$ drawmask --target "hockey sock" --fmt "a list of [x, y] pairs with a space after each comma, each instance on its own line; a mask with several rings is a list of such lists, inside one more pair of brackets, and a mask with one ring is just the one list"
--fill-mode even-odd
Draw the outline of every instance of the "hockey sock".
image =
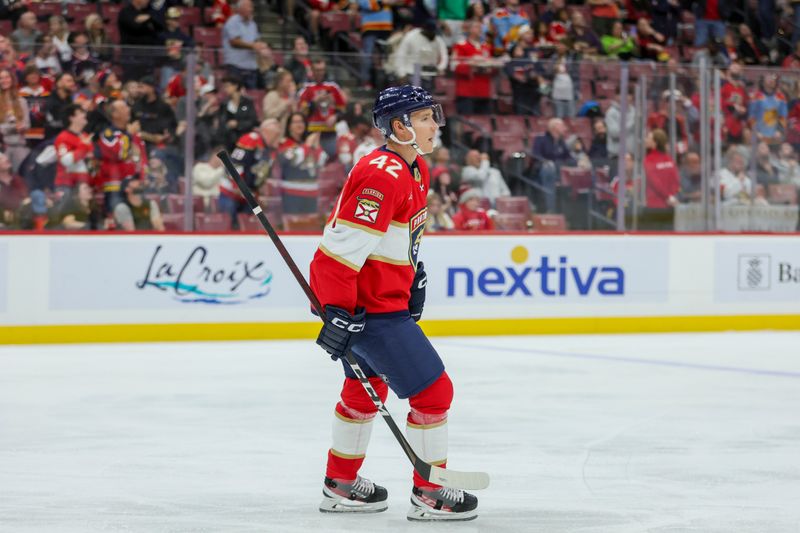
[[[453, 397], [452, 383], [444, 371], [437, 381], [421, 392], [409, 399], [410, 409], [407, 419], [406, 435], [409, 442], [420, 458], [429, 463], [436, 466], [445, 467], [447, 459], [448, 439], [447, 414]], [[414, 475], [414, 486], [422, 488], [439, 488], [439, 485], [433, 484], [425, 480], [415, 470]]]
[[[347, 378], [342, 389], [341, 400], [336, 406], [334, 416], [332, 432], [333, 442], [328, 454], [326, 476], [333, 479], [351, 480], [356, 479], [358, 471], [364, 460], [377, 409], [357, 379]], [[371, 384], [384, 402], [388, 394], [388, 386], [378, 377], [369, 379]]]

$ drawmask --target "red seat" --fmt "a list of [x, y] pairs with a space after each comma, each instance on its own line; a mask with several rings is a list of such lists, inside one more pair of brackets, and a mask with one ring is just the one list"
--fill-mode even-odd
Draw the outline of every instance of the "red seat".
[[504, 214], [521, 214], [527, 216], [531, 214], [530, 202], [528, 198], [524, 196], [512, 196], [508, 197], [498, 197], [496, 200], [496, 208], [499, 213]]
[[96, 4], [89, 4], [69, 3], [67, 6], [67, 18], [75, 22], [79, 23], [83, 26], [86, 18], [91, 14], [98, 14], [98, 8]]
[[525, 117], [521, 115], [496, 115], [494, 118], [496, 132], [503, 132], [517, 135], [521, 138], [527, 138], [529, 128]]
[[213, 213], [209, 214], [199, 213], [195, 215], [194, 222], [195, 230], [201, 232], [227, 232], [231, 231], [231, 219], [229, 214], [225, 213]]
[[592, 170], [573, 167], [562, 167], [560, 170], [561, 185], [571, 188], [571, 195], [574, 199], [578, 193], [586, 192], [590, 190], [592, 186]]
[[533, 227], [534, 231], [541, 232], [561, 232], [566, 231], [566, 220], [563, 214], [541, 214], [532, 216]]
[[522, 136], [515, 133], [510, 133], [499, 130], [491, 134], [493, 149], [507, 156], [515, 152], [526, 152], [526, 144]]
[[445, 95], [454, 98], [455, 94], [455, 81], [453, 78], [449, 78], [445, 76], [438, 76], [434, 78], [434, 93], [438, 95]]
[[587, 117], [574, 117], [570, 118], [565, 118], [564, 121], [570, 134], [576, 134], [584, 143], [585, 148], [588, 150], [593, 136], [593, 129], [591, 119]]
[[[102, 16], [104, 20], [110, 23], [116, 27], [117, 23], [118, 15], [122, 8], [122, 4], [116, 4], [108, 2], [100, 3], [100, 11]], [[108, 28], [105, 29], [108, 31]]]
[[328, 33], [333, 36], [339, 33], [349, 33], [352, 29], [350, 17], [348, 13], [339, 11], [330, 11], [328, 12], [321, 13], [319, 21], [321, 28], [327, 30]]
[[255, 233], [263, 233], [264, 230], [258, 218], [251, 213], [247, 212], [242, 213], [237, 213], [237, 219], [240, 232]]
[[529, 218], [525, 215], [517, 213], [499, 213], [494, 217], [495, 229], [503, 231], [524, 231], [528, 229], [528, 224]]
[[260, 203], [268, 220], [272, 225], [277, 226], [282, 225], [282, 217], [283, 201], [281, 196], [262, 196], [260, 199]]
[[306, 232], [310, 232], [317, 233], [321, 232], [323, 225], [323, 220], [319, 214], [313, 213], [315, 214], [283, 214], [283, 227], [285, 231]]
[[788, 183], [781, 184], [768, 184], [768, 200], [770, 204], [798, 205], [798, 191], [794, 184]]
[[320, 169], [318, 176], [318, 181], [321, 183], [326, 182], [335, 184], [337, 188], [344, 184], [347, 177], [347, 173], [343, 164], [337, 161], [329, 163]]
[[[167, 211], [171, 213], [183, 213], [186, 199], [184, 195], [176, 194], [169, 194], [166, 198]], [[203, 198], [199, 196], [193, 196], [192, 198], [193, 212], [198, 213], [202, 213], [204, 210]]]
[[184, 231], [184, 214], [172, 214], [168, 213], [166, 214], [162, 214], [162, 220], [166, 231], [175, 232], [180, 232]]
[[214, 49], [222, 47], [222, 32], [221, 28], [215, 27], [194, 27], [194, 38], [197, 43], [202, 45], [207, 48], [212, 48]]
[[36, 15], [38, 19], [43, 19], [55, 15], [61, 15], [62, 5], [60, 2], [31, 2], [27, 4], [27, 8]]
[[182, 6], [181, 8], [180, 27], [194, 31], [194, 29], [202, 26], [202, 15], [200, 7], [192, 7]]

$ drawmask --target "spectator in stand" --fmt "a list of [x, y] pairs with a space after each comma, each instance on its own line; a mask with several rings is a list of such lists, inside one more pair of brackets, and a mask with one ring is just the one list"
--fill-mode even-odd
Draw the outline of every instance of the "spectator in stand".
[[533, 60], [520, 42], [511, 48], [511, 59], [504, 65], [504, 70], [510, 81], [513, 98], [514, 113], [520, 115], [532, 115], [537, 116], [541, 115], [540, 104], [541, 94], [540, 87], [545, 81], [542, 77], [544, 73], [540, 63]]
[[157, 202], [144, 198], [144, 187], [140, 179], [126, 179], [120, 186], [121, 190], [124, 195], [124, 200], [116, 204], [113, 211], [116, 227], [124, 231], [154, 231], [164, 232], [165, 228]]
[[442, 24], [446, 43], [449, 47], [463, 39], [463, 30], [464, 22], [467, 18], [467, 12], [470, 5], [469, 0], [438, 0], [436, 5], [437, 7], [437, 18]]
[[[35, 53], [33, 58], [27, 64], [29, 65], [33, 64], [38, 70], [51, 78], [53, 78], [62, 72], [62, 64], [54, 44], [50, 35], [41, 34], [37, 40]], [[71, 57], [71, 49], [69, 58]]]
[[639, 19], [637, 22], [637, 43], [639, 51], [639, 58], [641, 59], [666, 62], [670, 57], [666, 51], [667, 40], [664, 35], [654, 30], [647, 19]]
[[[784, 58], [781, 64], [781, 68], [785, 70], [795, 70], [800, 69], [800, 42], [796, 42], [794, 46], [794, 50], [792, 54], [789, 55]], [[800, 34], [800, 27], [794, 33]], [[800, 6], [800, 2], [798, 2], [798, 6]]]
[[131, 112], [134, 121], [138, 121], [140, 125], [140, 137], [145, 141], [148, 153], [155, 149], [163, 149], [174, 142], [177, 125], [177, 121], [173, 109], [163, 101], [157, 92], [157, 84], [152, 76], [145, 76], [140, 81], [140, 86], [142, 90], [142, 96], [132, 107]]
[[565, 7], [557, 11], [555, 15], [555, 20], [549, 24], [548, 38], [554, 43], [560, 43], [566, 39], [570, 24], [569, 13]]
[[288, 70], [280, 69], [276, 75], [274, 88], [265, 94], [262, 105], [265, 119], [272, 118], [277, 119], [280, 125], [281, 132], [285, 129], [286, 123], [288, 118], [291, 113], [298, 111], [299, 107], [299, 103], [297, 97], [297, 87], [293, 79], [292, 75]]
[[85, 31], [89, 39], [89, 48], [92, 55], [105, 62], [111, 60], [113, 56], [113, 44], [106, 32], [105, 28], [105, 24], [100, 14], [92, 13], [85, 19]]
[[371, 127], [367, 134], [362, 141], [356, 148], [353, 153], [353, 166], [363, 157], [368, 154], [385, 143], [385, 138], [378, 128]]
[[652, 24], [654, 29], [666, 37], [668, 42], [672, 43], [677, 39], [678, 27], [681, 17], [681, 4], [680, 0], [649, 0], [652, 18]]
[[233, 12], [230, 5], [227, 0], [214, 0], [210, 12], [209, 17], [212, 24], [218, 27], [224, 26], [228, 19], [232, 16]]
[[70, 59], [72, 52], [69, 42], [70, 29], [68, 24], [64, 17], [60, 15], [51, 15], [48, 20], [48, 34], [52, 37], [52, 42], [55, 47], [62, 62], [66, 62]]
[[37, 28], [37, 17], [31, 10], [22, 14], [18, 21], [17, 28], [10, 35], [11, 41], [15, 49], [21, 54], [31, 54], [34, 50], [36, 42], [41, 33]]
[[559, 42], [556, 46], [556, 56], [552, 62], [551, 85], [550, 95], [554, 106], [554, 115], [559, 118], [571, 117], [575, 116], [576, 89], [572, 74], [570, 72], [570, 67], [575, 65], [571, 62], [568, 52], [568, 48], [564, 42]]
[[451, 65], [455, 74], [455, 84], [456, 106], [459, 114], [491, 114], [491, 91], [494, 69], [490, 45], [482, 41], [480, 24], [469, 20], [465, 25], [466, 39], [453, 47]]
[[[344, 166], [345, 170], [349, 173], [355, 163], [354, 156], [356, 150], [364, 141], [369, 135], [370, 130], [373, 126], [371, 122], [365, 116], [356, 116], [350, 122], [348, 130], [341, 133], [337, 139], [337, 158]], [[345, 124], [343, 121], [338, 124]]]
[[54, 141], [54, 146], [57, 154], [55, 185], [56, 191], [62, 194], [66, 194], [73, 189], [79, 183], [89, 183], [91, 179], [88, 162], [93, 156], [94, 148], [91, 136], [84, 131], [88, 122], [86, 113], [78, 104], [71, 104], [64, 110], [64, 120], [67, 127], [57, 135]]
[[276, 74], [281, 68], [277, 63], [272, 49], [269, 45], [265, 43], [265, 48], [258, 56], [258, 89], [270, 89], [274, 86]]
[[[197, 109], [195, 124], [195, 153], [196, 157], [202, 158], [218, 145], [222, 145], [222, 148], [227, 148], [224, 144], [225, 127], [223, 115], [220, 111], [220, 103], [214, 86], [208, 85], [200, 88], [198, 92]], [[177, 117], [180, 123], [185, 121], [185, 111], [186, 105], [179, 102], [177, 108], [179, 113]]]
[[741, 65], [737, 63], [732, 63], [728, 72], [723, 78], [723, 83], [721, 87], [721, 102], [723, 117], [723, 134], [725, 144], [736, 143], [741, 143], [745, 141], [745, 135], [749, 136], [747, 127], [749, 96], [744, 85]]
[[0, 69], [0, 134], [6, 155], [11, 161], [13, 172], [17, 172], [23, 161], [30, 151], [27, 145], [25, 135], [30, 126], [30, 118], [28, 106], [26, 100], [18, 94], [16, 76], [7, 69]]
[[593, 122], [593, 136], [588, 155], [592, 163], [595, 168], [603, 166], [610, 166], [610, 160], [607, 142], [607, 130], [605, 122], [602, 118], [596, 118]]
[[620, 10], [615, 0], [587, 0], [590, 7], [592, 29], [596, 35], [608, 35], [612, 33], [612, 26], [620, 17]]
[[433, 191], [429, 191], [427, 198], [427, 216], [425, 224], [425, 233], [454, 230], [455, 226], [452, 219], [444, 208], [442, 197], [437, 193]]
[[156, 195], [160, 198], [164, 198], [169, 194], [173, 194], [178, 192], [178, 187], [177, 180], [171, 180], [169, 176], [169, 171], [166, 164], [155, 155], [148, 160], [145, 184], [145, 193], [148, 195]]
[[761, 81], [759, 90], [755, 91], [752, 95], [748, 111], [750, 122], [753, 127], [759, 141], [765, 141], [770, 144], [778, 144], [783, 142], [788, 112], [786, 97], [777, 87], [778, 81], [776, 74], [765, 74]]
[[596, 34], [590, 29], [586, 23], [582, 13], [576, 10], [572, 13], [571, 20], [571, 27], [567, 34], [569, 39], [572, 41], [574, 50], [579, 54], [592, 56], [598, 54], [602, 49], [602, 45]]
[[447, 68], [448, 60], [447, 46], [443, 38], [437, 34], [437, 24], [435, 20], [427, 20], [421, 28], [413, 29], [406, 33], [398, 48], [396, 59], [396, 72], [402, 83], [406, 83], [414, 76], [418, 64], [420, 71], [420, 82], [421, 86], [432, 93], [436, 76], [444, 74]]
[[480, 191], [476, 189], [468, 189], [459, 197], [459, 209], [452, 218], [455, 229], [461, 231], [483, 231], [495, 229], [493, 222], [484, 209], [479, 206], [483, 197]]
[[685, 157], [680, 169], [680, 183], [681, 181], [679, 200], [684, 203], [699, 203], [702, 199], [702, 164], [700, 156], [697, 152], [688, 152]]
[[4, 36], [0, 35], [0, 68], [8, 68], [17, 71], [21, 71], [24, 67], [24, 62], [20, 61], [16, 50], [9, 39]]
[[461, 180], [462, 184], [481, 191], [484, 198], [488, 199], [492, 207], [495, 206], [497, 198], [511, 195], [510, 190], [501, 173], [498, 169], [490, 166], [489, 158], [488, 154], [479, 152], [478, 150], [473, 149], [468, 151], [465, 157], [465, 164], [462, 169]]
[[790, 183], [800, 187], [800, 164], [798, 164], [798, 158], [797, 153], [791, 144], [787, 143], [783, 143], [780, 147], [778, 154], [773, 157], [772, 163], [778, 170], [780, 183]]
[[294, 39], [294, 45], [291, 59], [286, 63], [285, 67], [291, 74], [297, 86], [302, 86], [308, 81], [312, 79], [312, 69], [311, 60], [309, 57], [309, 48], [305, 38], [299, 36]]
[[529, 54], [533, 53], [539, 58], [549, 58], [555, 51], [555, 46], [556, 42], [549, 36], [549, 25], [540, 19], [535, 25], [534, 28], [533, 42], [531, 44], [531, 50], [525, 50]]
[[261, 41], [258, 27], [253, 18], [254, 9], [252, 0], [239, 0], [236, 6], [236, 13], [228, 19], [223, 28], [223, 62], [229, 73], [239, 77], [246, 88], [253, 89], [258, 87], [258, 65], [257, 58], [258, 54], [266, 53], [267, 45]]
[[571, 157], [565, 139], [567, 129], [564, 121], [558, 118], [553, 118], [548, 122], [547, 131], [544, 135], [539, 136], [534, 140], [532, 153], [537, 165], [539, 181], [544, 189], [546, 212], [555, 214], [556, 204], [555, 188], [560, 176], [560, 167], [565, 166], [575, 167], [576, 163]]
[[283, 213], [312, 213], [317, 211], [318, 186], [317, 177], [319, 170], [324, 166], [328, 159], [326, 152], [320, 146], [320, 132], [309, 132], [304, 115], [300, 113], [293, 113], [288, 120], [284, 139], [279, 147], [278, 158], [281, 170], [281, 180], [280, 185], [283, 201]]
[[577, 134], [571, 134], [566, 139], [566, 143], [570, 153], [571, 158], [576, 161], [576, 167], [582, 169], [591, 170], [593, 166], [591, 159], [590, 159], [583, 141]]
[[[158, 36], [164, 28], [161, 18], [151, 7], [150, 0], [129, 0], [120, 11], [117, 20], [121, 45], [140, 46], [157, 46], [161, 44]], [[152, 71], [152, 53], [140, 50], [130, 49], [121, 58], [121, 63], [124, 69], [126, 78], [138, 79]], [[88, 36], [86, 36], [87, 51], [88, 49]]]
[[[192, 170], [192, 192], [194, 196], [199, 196], [203, 198], [204, 208], [208, 208], [214, 203], [218, 204], [218, 200], [220, 196], [220, 186], [223, 180], [226, 179], [226, 171], [218, 157], [212, 151], [207, 160], [198, 160], [195, 164]], [[218, 149], [222, 149], [221, 145]]]
[[693, 55], [692, 62], [693, 69], [697, 69], [700, 67], [701, 59], [705, 58], [707, 65], [714, 68], [723, 69], [727, 69], [730, 64], [730, 59], [726, 54], [721, 42], [715, 37], [707, 41], [706, 47], [696, 50]]
[[194, 47], [194, 40], [185, 32], [180, 28], [181, 9], [173, 6], [168, 8], [165, 13], [165, 29], [160, 35], [160, 39], [165, 47], [165, 57], [161, 67], [160, 88], [166, 87], [170, 79], [178, 72], [185, 70], [185, 51]]
[[28, 106], [31, 126], [26, 133], [26, 139], [29, 147], [33, 147], [44, 139], [45, 113], [45, 106], [52, 87], [52, 80], [43, 78], [40, 72], [34, 64], [30, 64], [24, 69], [22, 78], [23, 84], [19, 89], [18, 94], [25, 99]]
[[724, 203], [733, 204], [750, 204], [755, 197], [751, 179], [746, 175], [746, 162], [744, 157], [735, 146], [728, 149], [726, 166], [720, 172], [720, 185], [722, 188], [722, 199]]
[[769, 51], [759, 39], [755, 38], [751, 29], [747, 24], [739, 24], [739, 36], [738, 57], [740, 61], [746, 65], [769, 65], [770, 62]]
[[13, 171], [10, 159], [6, 154], [0, 152], [0, 228], [5, 229], [12, 229], [18, 226], [17, 213], [28, 194], [27, 188], [23, 180]]
[[[75, 81], [80, 83], [85, 86], [89, 84], [101, 67], [99, 59], [93, 54], [88, 45], [90, 40], [85, 32], [79, 31], [70, 34], [69, 39], [70, 45], [72, 49], [72, 55], [69, 61], [63, 65], [64, 70], [70, 72], [74, 77]], [[132, 59], [138, 60], [136, 57]]]
[[45, 139], [52, 139], [66, 127], [63, 118], [63, 114], [67, 107], [72, 103], [74, 95], [77, 89], [73, 75], [68, 72], [64, 72], [57, 77], [55, 83], [55, 89], [50, 95], [45, 104]]
[[650, 131], [657, 129], [667, 131], [670, 126], [670, 119], [671, 97], [675, 99], [676, 116], [675, 117], [677, 142], [675, 148], [677, 155], [682, 155], [686, 153], [689, 147], [689, 136], [687, 126], [687, 117], [689, 122], [696, 122], [699, 118], [699, 114], [689, 98], [684, 97], [680, 91], [676, 90], [674, 95], [667, 89], [659, 100], [658, 107], [655, 111], [651, 112], [647, 119], [647, 127]]
[[755, 162], [755, 168], [756, 184], [766, 186], [772, 184], [780, 183], [779, 170], [772, 162], [773, 157], [769, 145], [765, 142], [759, 142], [756, 149]]
[[131, 114], [130, 108], [126, 102], [120, 99], [109, 104], [110, 126], [103, 131], [96, 145], [99, 156], [98, 183], [105, 195], [104, 207], [107, 212], [113, 212], [115, 206], [124, 199], [121, 185], [124, 180], [133, 179], [143, 179], [147, 161], [147, 156], [143, 141], [139, 135], [140, 127], [139, 122], [130, 122]]
[[327, 65], [324, 58], [315, 58], [312, 63], [313, 80], [305, 85], [300, 91], [298, 98], [300, 109], [308, 118], [308, 130], [313, 133], [320, 133], [320, 145], [330, 158], [334, 158], [336, 154], [336, 138], [335, 125], [338, 121], [340, 115], [345, 109], [347, 101], [344, 93], [336, 82], [327, 80]]
[[520, 28], [525, 25], [530, 26], [531, 23], [528, 17], [520, 8], [520, 0], [505, 0], [504, 7], [498, 7], [491, 14], [489, 19], [490, 31], [494, 35], [493, 52], [496, 56], [504, 55], [516, 41], [516, 37]]
[[621, 21], [614, 21], [610, 34], [603, 35], [601, 40], [603, 52], [608, 56], [614, 58], [618, 58], [622, 60], [628, 60], [632, 58], [636, 50], [636, 43], [635, 39], [624, 31], [624, 27]]
[[738, 58], [739, 38], [737, 32], [729, 28], [726, 32], [722, 44], [722, 51], [728, 58], [730, 62], [736, 62], [740, 59]]
[[98, 230], [101, 226], [101, 215], [97, 206], [94, 201], [94, 195], [91, 187], [87, 182], [83, 181], [76, 184], [71, 190], [66, 198], [63, 206], [60, 210], [60, 227], [66, 230]]
[[643, 164], [646, 178], [646, 199], [645, 206], [652, 209], [665, 209], [673, 207], [677, 204], [677, 200], [680, 189], [680, 178], [676, 163], [668, 153], [668, 136], [662, 129], [655, 129], [647, 134], [645, 141], [645, 147], [647, 151]]
[[[617, 101], [613, 101], [608, 109], [604, 118], [607, 134], [607, 144], [608, 154], [610, 158], [615, 159], [619, 157], [619, 149], [620, 135], [623, 127], [622, 122], [622, 118], [620, 105]], [[633, 146], [636, 141], [634, 136], [636, 127], [637, 116], [637, 112], [633, 104], [633, 88], [629, 86], [629, 91], [627, 97], [627, 103], [625, 124], [628, 150]]]
[[725, 32], [725, 21], [728, 20], [731, 14], [733, 3], [725, 0], [698, 0], [692, 2], [692, 7], [695, 17], [695, 37], [694, 46], [697, 48], [705, 46], [708, 40], [716, 38], [720, 41], [724, 38]]
[[[271, 176], [273, 166], [277, 158], [281, 134], [277, 120], [273, 119], [267, 119], [260, 124], [258, 128], [243, 135], [239, 138], [233, 151], [231, 157], [251, 191], [255, 194], [258, 190]], [[220, 183], [219, 211], [230, 214], [233, 227], [238, 227], [237, 213], [247, 211], [247, 205], [236, 184], [226, 174]]]
[[367, 88], [372, 88], [373, 84], [372, 72], [373, 58], [376, 43], [389, 37], [393, 27], [393, 16], [392, 7], [403, 5], [403, 0], [357, 0], [361, 21], [362, 49], [360, 78], [363, 86]]
[[557, 13], [561, 10], [565, 8], [565, 0], [548, 0], [546, 3], [547, 7], [541, 14], [539, 18], [540, 22], [548, 26], [557, 20]]
[[222, 128], [220, 136], [228, 150], [232, 150], [239, 138], [248, 133], [258, 124], [258, 118], [253, 100], [245, 95], [242, 79], [229, 75], [222, 79], [222, 89], [224, 98], [220, 106], [220, 124]]
[[23, 13], [28, 11], [28, 3], [20, 0], [9, 0], [4, 2], [0, 3], [0, 20], [10, 20], [14, 26], [16, 25], [20, 17]]

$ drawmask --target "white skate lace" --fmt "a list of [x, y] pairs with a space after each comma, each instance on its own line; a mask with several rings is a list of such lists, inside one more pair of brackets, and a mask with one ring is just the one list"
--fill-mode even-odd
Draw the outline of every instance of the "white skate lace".
[[366, 497], [370, 496], [375, 490], [373, 482], [367, 479], [358, 476], [354, 482], [352, 486], [352, 491], [357, 492]]
[[439, 491], [443, 498], [458, 503], [463, 503], [464, 499], [464, 491], [459, 489], [455, 489], [446, 487], [442, 487]]

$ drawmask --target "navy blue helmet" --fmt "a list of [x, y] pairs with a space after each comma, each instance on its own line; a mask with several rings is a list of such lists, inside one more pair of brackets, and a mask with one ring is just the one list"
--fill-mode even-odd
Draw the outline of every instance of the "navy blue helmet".
[[439, 126], [445, 126], [445, 118], [440, 104], [436, 103], [431, 94], [423, 88], [411, 85], [386, 88], [377, 95], [373, 109], [373, 125], [382, 132], [388, 139], [392, 134], [391, 120], [400, 119], [407, 127], [411, 127], [410, 115], [415, 111], [428, 108], [432, 109], [435, 120]]

